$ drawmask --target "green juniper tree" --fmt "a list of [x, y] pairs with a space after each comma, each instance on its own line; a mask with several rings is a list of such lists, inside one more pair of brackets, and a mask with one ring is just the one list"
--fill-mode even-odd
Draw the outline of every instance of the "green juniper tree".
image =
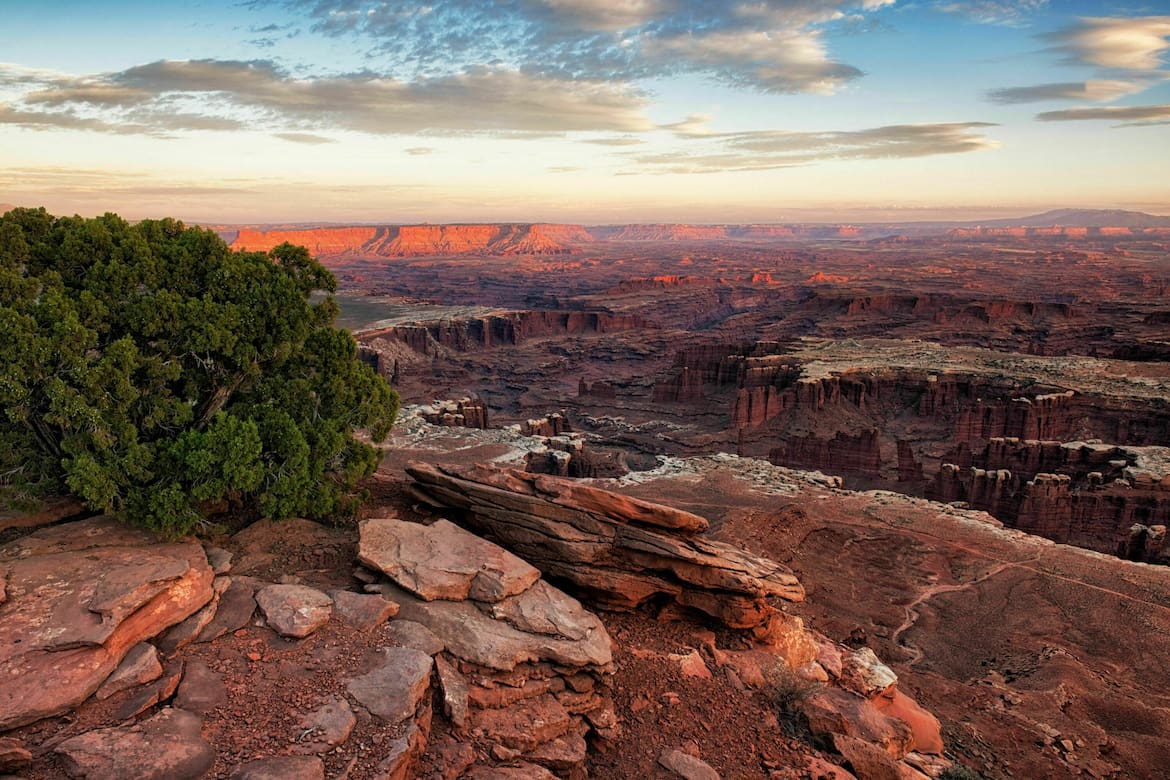
[[265, 516], [326, 518], [352, 511], [354, 484], [375, 470], [381, 451], [353, 437], [354, 429], [366, 429], [375, 443], [383, 440], [394, 421], [398, 397], [370, 367], [358, 360], [352, 336], [331, 326], [338, 309], [330, 296], [314, 302], [314, 291], [335, 291], [335, 279], [301, 247], [284, 244], [267, 253], [232, 251], [216, 234], [168, 219], [130, 224], [113, 214], [93, 219], [53, 217], [43, 209], [15, 209], [0, 217], [0, 500], [10, 506], [47, 493], [71, 492], [95, 510], [113, 512], [171, 536], [191, 532], [202, 518], [201, 509], [228, 499], [253, 507]]

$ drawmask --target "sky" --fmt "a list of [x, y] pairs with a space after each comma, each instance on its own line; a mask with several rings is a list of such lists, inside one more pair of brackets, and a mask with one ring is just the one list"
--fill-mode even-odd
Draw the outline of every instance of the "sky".
[[0, 0], [0, 203], [44, 207], [57, 214], [117, 212], [129, 219], [169, 216], [204, 223], [556, 221], [588, 224], [667, 221], [699, 223], [972, 219], [1023, 215], [1055, 208], [1123, 208], [1170, 215], [1170, 7], [1162, 0], [1113, 3], [1049, 0], [433, 0], [429, 3], [359, 0]]

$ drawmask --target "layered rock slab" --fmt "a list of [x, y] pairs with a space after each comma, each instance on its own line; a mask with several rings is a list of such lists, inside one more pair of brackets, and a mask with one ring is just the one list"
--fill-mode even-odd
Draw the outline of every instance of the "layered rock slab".
[[[361, 526], [363, 561], [372, 562], [394, 582], [373, 582], [366, 587], [399, 605], [398, 617], [387, 627], [387, 636], [407, 646], [383, 651], [414, 654], [429, 673], [431, 654], [437, 669], [443, 708], [458, 734], [469, 735], [483, 761], [512, 761], [519, 758], [575, 777], [583, 767], [586, 756], [584, 736], [593, 729], [610, 730], [617, 723], [603, 681], [613, 670], [612, 642], [602, 623], [573, 599], [540, 579], [531, 579], [529, 563], [445, 520], [428, 526], [405, 523], [392, 517], [365, 521]], [[450, 564], [445, 557], [420, 561], [420, 550], [475, 550], [477, 557]], [[459, 599], [427, 598], [441, 591]], [[486, 572], [482, 585], [475, 581]]]
[[709, 615], [732, 628], [752, 628], [768, 623], [776, 611], [766, 602], [770, 596], [798, 602], [804, 599], [804, 589], [789, 569], [773, 561], [752, 555], [744, 550], [697, 536], [707, 525], [705, 519], [677, 509], [574, 483], [570, 480], [484, 466], [455, 469], [413, 461], [405, 468], [415, 482], [412, 488], [419, 497], [435, 506], [460, 510], [467, 524], [489, 533], [547, 574], [562, 578], [603, 606], [629, 610], [662, 594]]
[[0, 730], [9, 729], [69, 710], [93, 694], [135, 645], [186, 619], [211, 600], [213, 574], [202, 547], [194, 542], [162, 544], [150, 533], [101, 517], [43, 529], [0, 549], [0, 580], [6, 581], [6, 599], [0, 606]]

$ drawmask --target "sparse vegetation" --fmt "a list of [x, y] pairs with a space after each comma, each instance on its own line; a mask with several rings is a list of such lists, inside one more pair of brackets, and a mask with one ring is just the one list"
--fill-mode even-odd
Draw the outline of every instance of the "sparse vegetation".
[[789, 736], [798, 737], [804, 735], [805, 729], [802, 719], [803, 702], [817, 689], [818, 684], [800, 676], [783, 663], [778, 663], [773, 667], [765, 672], [766, 688], [778, 719], [783, 729]]
[[955, 763], [943, 771], [939, 776], [939, 780], [983, 780], [983, 776], [979, 773], [962, 764]]
[[321, 519], [354, 509], [353, 488], [378, 465], [380, 450], [353, 437], [354, 429], [367, 429], [375, 443], [384, 439], [397, 413], [398, 397], [376, 373], [356, 358], [356, 344], [348, 333], [331, 326], [338, 309], [330, 296], [312, 303], [313, 292], [335, 290], [335, 279], [302, 248], [283, 243], [268, 253], [231, 251], [216, 234], [168, 219], [130, 224], [113, 214], [93, 219], [53, 217], [43, 209], [15, 209], [0, 217], [0, 468], [0, 501], [9, 505], [54, 492], [72, 492], [93, 509], [114, 513], [172, 536], [196, 528], [210, 507], [231, 501], [273, 518], [298, 515]]

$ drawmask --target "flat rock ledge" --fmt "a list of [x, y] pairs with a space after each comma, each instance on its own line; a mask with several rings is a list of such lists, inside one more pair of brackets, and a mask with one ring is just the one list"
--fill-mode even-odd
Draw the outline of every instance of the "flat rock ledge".
[[767, 625], [776, 612], [768, 597], [802, 602], [805, 591], [791, 570], [775, 562], [699, 535], [708, 526], [704, 519], [676, 509], [577, 484], [573, 480], [482, 465], [466, 468], [445, 468], [414, 461], [405, 470], [415, 481], [411, 491], [430, 506], [460, 511], [460, 521], [491, 536], [543, 572], [571, 583], [579, 594], [605, 608], [631, 609], [665, 594], [681, 606], [699, 610], [731, 628], [746, 629]]
[[[365, 586], [400, 606], [392, 626], [414, 627], [413, 631], [392, 632], [406, 647], [385, 650], [395, 663], [351, 683], [350, 693], [361, 699], [374, 699], [363, 691], [366, 687], [393, 688], [396, 696], [378, 696], [380, 703], [401, 702], [385, 713], [391, 721], [411, 709], [423, 677], [438, 683], [443, 712], [459, 737], [474, 746], [481, 772], [525, 762], [540, 773], [554, 770], [563, 777], [584, 771], [588, 738], [612, 738], [618, 725], [605, 682], [613, 671], [612, 642], [602, 623], [574, 599], [544, 582], [531, 566], [505, 550], [444, 520], [428, 526], [379, 517], [361, 523], [360, 560], [390, 578]], [[475, 550], [475, 557], [451, 561], [440, 554], [430, 560], [419, 560], [431, 550]], [[411, 748], [411, 737], [406, 737], [403, 750]]]
[[0, 732], [71, 710], [95, 693], [134, 647], [194, 614], [213, 599], [213, 572], [202, 547], [195, 542], [164, 544], [147, 531], [131, 528], [108, 517], [98, 517], [42, 529], [0, 548], [0, 582], [5, 582], [5, 597], [0, 604]]

